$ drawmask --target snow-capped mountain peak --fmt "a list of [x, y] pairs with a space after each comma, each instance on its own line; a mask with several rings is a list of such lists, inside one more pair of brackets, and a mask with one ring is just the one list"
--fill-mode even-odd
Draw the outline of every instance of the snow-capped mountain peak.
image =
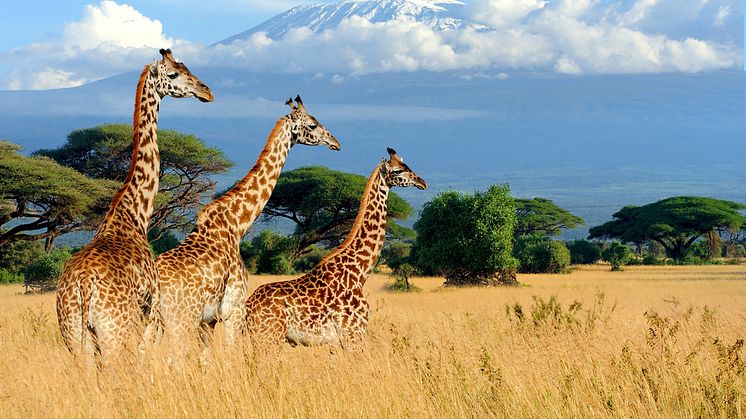
[[462, 18], [462, 12], [465, 4], [458, 0], [344, 0], [336, 3], [310, 4], [295, 7], [268, 20], [246, 31], [219, 42], [219, 44], [231, 43], [236, 40], [245, 39], [258, 32], [265, 32], [270, 38], [277, 39], [281, 38], [292, 28], [306, 27], [315, 32], [320, 32], [335, 28], [344, 20], [354, 16], [359, 16], [373, 23], [393, 21], [415, 21], [426, 24], [439, 31], [470, 28], [477, 30], [484, 30], [489, 28], [485, 25]]

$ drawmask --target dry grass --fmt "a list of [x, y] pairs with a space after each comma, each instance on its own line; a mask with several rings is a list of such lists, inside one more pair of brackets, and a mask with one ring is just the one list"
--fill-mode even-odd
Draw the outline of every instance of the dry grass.
[[[168, 369], [160, 351], [144, 362], [97, 376], [78, 369], [60, 341], [51, 295], [33, 296], [18, 295], [20, 287], [0, 287], [0, 353], [0, 416], [46, 417], [183, 416], [312, 416], [549, 417], [740, 417], [746, 415], [746, 375], [741, 344], [746, 332], [746, 266], [672, 267], [631, 267], [621, 273], [612, 273], [600, 266], [580, 269], [569, 275], [520, 276], [521, 288], [441, 289], [438, 278], [417, 278], [413, 281], [424, 291], [410, 294], [384, 292], [382, 287], [389, 278], [374, 275], [366, 287], [372, 311], [368, 341], [360, 348], [283, 348], [276, 353], [260, 354], [216, 346], [212, 362], [202, 369], [195, 361], [179, 372]], [[255, 278], [257, 285], [268, 278]]]

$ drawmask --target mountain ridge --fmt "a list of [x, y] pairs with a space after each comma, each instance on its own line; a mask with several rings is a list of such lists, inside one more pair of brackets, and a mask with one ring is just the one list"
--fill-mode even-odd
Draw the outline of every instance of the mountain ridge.
[[403, 21], [423, 23], [439, 31], [446, 31], [459, 29], [490, 30], [487, 25], [464, 18], [461, 13], [466, 4], [457, 0], [344, 0], [336, 3], [324, 3], [308, 4], [297, 6], [275, 16], [264, 22], [245, 31], [217, 42], [212, 45], [225, 44], [248, 39], [255, 34], [262, 32], [272, 39], [280, 39], [292, 29], [306, 27], [314, 33], [336, 28], [341, 22], [354, 16], [363, 18], [372, 23], [380, 23], [392, 21]]

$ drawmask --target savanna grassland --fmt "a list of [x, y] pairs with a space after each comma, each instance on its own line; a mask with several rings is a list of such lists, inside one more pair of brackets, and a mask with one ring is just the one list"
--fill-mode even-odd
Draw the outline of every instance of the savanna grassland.
[[[384, 291], [388, 277], [374, 274], [366, 287], [372, 310], [368, 340], [360, 347], [283, 348], [268, 352], [223, 347], [217, 339], [210, 363], [202, 367], [196, 359], [177, 371], [170, 369], [160, 348], [141, 362], [98, 375], [77, 367], [61, 342], [54, 312], [54, 294], [23, 296], [19, 286], [0, 287], [0, 377], [0, 415], [19, 417], [107, 417], [208, 416], [396, 417], [401, 416], [452, 417], [736, 417], [746, 416], [746, 370], [742, 338], [746, 337], [746, 266], [664, 267], [630, 267], [619, 273], [608, 272], [608, 266], [582, 267], [567, 275], [519, 275], [521, 287], [509, 288], [443, 289], [439, 278], [414, 278], [421, 292], [404, 294]], [[279, 277], [254, 277], [255, 285]]]

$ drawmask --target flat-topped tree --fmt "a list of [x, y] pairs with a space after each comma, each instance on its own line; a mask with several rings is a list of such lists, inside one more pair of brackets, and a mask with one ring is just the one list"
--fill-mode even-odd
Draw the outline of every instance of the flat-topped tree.
[[[20, 146], [0, 140], [0, 231], [0, 247], [15, 241], [32, 241], [46, 239], [46, 251], [50, 251], [54, 238], [71, 231], [94, 230], [108, 209], [108, 205], [117, 188], [117, 183], [113, 181], [92, 179], [72, 169], [60, 165], [45, 157], [28, 157], [20, 154]], [[3, 226], [12, 221], [13, 225]]]
[[562, 229], [572, 229], [585, 223], [583, 219], [556, 205], [553, 201], [545, 198], [534, 198], [530, 199], [515, 199], [517, 221], [514, 233], [514, 238], [516, 241], [519, 237], [536, 233], [550, 236], [554, 236], [559, 235]]
[[680, 196], [665, 199], [642, 206], [626, 206], [613, 215], [614, 219], [604, 224], [591, 228], [589, 232], [589, 238], [610, 238], [629, 243], [641, 243], [651, 239], [663, 246], [668, 256], [677, 260], [684, 259], [695, 240], [713, 231], [735, 231], [746, 224], [746, 217], [741, 213], [746, 209], [746, 205], [730, 201], [704, 197]]
[[[215, 182], [209, 176], [226, 172], [233, 164], [221, 150], [206, 146], [202, 140], [195, 136], [173, 130], [158, 129], [157, 133], [161, 160], [158, 192], [149, 228], [150, 236], [153, 239], [170, 230], [184, 231], [191, 227], [194, 216], [202, 205], [204, 199], [214, 193]], [[92, 178], [112, 180], [122, 182], [128, 174], [132, 152], [132, 126], [123, 124], [105, 124], [100, 126], [75, 130], [68, 134], [65, 144], [55, 149], [44, 149], [36, 151], [34, 155], [50, 157], [60, 164], [74, 169]]]

